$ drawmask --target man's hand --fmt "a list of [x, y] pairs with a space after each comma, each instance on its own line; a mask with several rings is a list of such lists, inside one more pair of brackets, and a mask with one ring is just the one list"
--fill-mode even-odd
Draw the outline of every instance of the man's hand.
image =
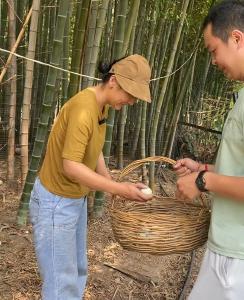
[[193, 172], [198, 172], [200, 167], [200, 164], [197, 162], [189, 158], [185, 158], [183, 159], [179, 159], [173, 167], [177, 175], [181, 177], [182, 176], [188, 175], [192, 173]]
[[177, 182], [177, 186], [176, 197], [181, 200], [185, 201], [190, 202], [199, 196], [201, 193], [198, 189], [195, 183], [196, 177], [197, 179], [198, 173], [196, 172], [194, 172], [190, 174], [179, 178]]

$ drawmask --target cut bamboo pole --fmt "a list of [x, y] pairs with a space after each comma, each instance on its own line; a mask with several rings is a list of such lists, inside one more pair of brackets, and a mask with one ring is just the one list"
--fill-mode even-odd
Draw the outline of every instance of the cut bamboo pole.
[[15, 53], [18, 46], [23, 36], [25, 29], [27, 26], [29, 22], [30, 18], [31, 17], [33, 8], [31, 7], [24, 23], [22, 28], [14, 45], [11, 50], [11, 52], [3, 69], [0, 75], [0, 83], [1, 83], [4, 76], [7, 70], [8, 66], [11, 62], [13, 54]]

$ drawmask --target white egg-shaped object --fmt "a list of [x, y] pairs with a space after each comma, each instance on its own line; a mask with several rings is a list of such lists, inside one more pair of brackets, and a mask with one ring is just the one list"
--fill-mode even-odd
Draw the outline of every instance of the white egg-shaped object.
[[147, 188], [143, 188], [142, 187], [141, 192], [147, 195], [152, 195], [152, 190], [148, 187]]

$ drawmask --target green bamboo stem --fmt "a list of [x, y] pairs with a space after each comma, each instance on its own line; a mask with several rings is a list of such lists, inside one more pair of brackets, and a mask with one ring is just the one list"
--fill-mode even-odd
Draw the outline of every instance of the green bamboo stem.
[[[153, 124], [151, 134], [152, 140], [151, 138], [150, 145], [150, 156], [155, 156], [156, 142], [156, 137], [159, 118], [160, 113], [163, 102], [165, 98], [166, 91], [169, 80], [169, 77], [165, 77], [159, 99], [157, 103], [157, 105], [153, 121]], [[178, 28], [176, 32], [174, 43], [173, 45], [171, 54], [169, 59], [167, 68], [166, 75], [169, 75], [172, 71], [172, 69], [176, 52], [183, 26], [186, 15], [186, 13], [189, 3], [190, 0], [184, 0], [181, 18]], [[149, 181], [153, 183], [154, 171], [154, 167], [152, 166], [149, 171]]]
[[[119, 59], [122, 54], [124, 36], [125, 28], [125, 24], [128, 2], [128, 0], [122, 0], [124, 1], [119, 1], [116, 12], [115, 25], [114, 34], [114, 38], [112, 59]], [[107, 165], [108, 165], [109, 159], [112, 140], [112, 135], [114, 122], [114, 118], [115, 114], [114, 109], [110, 108], [108, 117], [107, 122], [105, 142], [103, 149], [104, 158]], [[104, 194], [100, 192], [95, 193], [94, 210], [94, 216], [101, 216], [103, 211]]]
[[[48, 127], [49, 119], [53, 111], [51, 110], [54, 99], [53, 98], [55, 91], [55, 85], [58, 73], [57, 69], [49, 68], [45, 91], [42, 106], [38, 127], [29, 169], [26, 180], [23, 192], [21, 196], [17, 219], [18, 224], [26, 224], [28, 211], [28, 206], [30, 195], [40, 163], [42, 155], [43, 150], [45, 146], [45, 142], [48, 131]], [[51, 57], [50, 64], [57, 66], [60, 66], [63, 49], [63, 44], [64, 30], [68, 11], [70, 2], [69, 0], [61, 0], [58, 10], [55, 29], [54, 36], [53, 45], [53, 49]]]
[[[71, 71], [78, 73], [80, 72], [84, 46], [85, 38], [86, 31], [90, 8], [90, 6], [91, 0], [83, 0], [80, 5], [78, 2], [77, 10], [77, 20], [75, 23], [75, 29], [74, 27], [75, 36], [73, 41], [72, 52]], [[72, 96], [78, 92], [79, 88], [80, 79], [77, 75], [71, 74], [70, 79], [68, 91], [68, 98], [72, 97]], [[81, 10], [80, 13], [78, 10]]]

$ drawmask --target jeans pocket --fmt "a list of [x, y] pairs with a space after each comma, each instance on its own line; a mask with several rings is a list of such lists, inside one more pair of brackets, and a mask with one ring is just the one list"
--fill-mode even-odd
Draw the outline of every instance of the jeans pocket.
[[78, 222], [82, 209], [83, 205], [83, 201], [77, 200], [79, 199], [60, 198], [60, 200], [58, 204], [55, 208], [54, 217], [54, 227], [64, 230], [71, 230], [75, 228]]

